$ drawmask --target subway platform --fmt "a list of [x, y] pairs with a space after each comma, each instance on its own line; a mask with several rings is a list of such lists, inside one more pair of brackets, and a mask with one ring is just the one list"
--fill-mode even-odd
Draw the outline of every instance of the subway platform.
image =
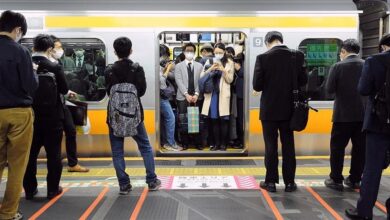
[[[148, 192], [144, 178], [145, 172], [141, 158], [126, 158], [127, 171], [131, 177], [133, 191], [124, 196], [118, 194], [118, 186], [111, 158], [81, 159], [80, 163], [92, 169], [89, 173], [67, 173], [65, 160], [61, 183], [65, 191], [51, 200], [46, 199], [46, 186], [45, 182], [46, 168], [46, 160], [40, 160], [38, 167], [39, 192], [33, 200], [25, 201], [23, 192], [20, 204], [20, 208], [26, 219], [46, 219], [54, 220], [87, 219], [98, 220], [102, 219], [159, 220], [222, 220], [297, 219], [302, 220], [325, 219], [346, 219], [344, 209], [354, 207], [359, 196], [358, 192], [346, 188], [341, 192], [332, 190], [325, 187], [323, 182], [330, 172], [329, 159], [325, 157], [298, 157], [297, 164], [296, 181], [298, 185], [298, 191], [291, 193], [285, 193], [283, 184], [278, 184], [276, 193], [269, 193], [259, 188], [259, 181], [263, 179], [265, 174], [263, 157], [249, 157], [245, 158], [156, 158], [156, 172], [162, 181], [162, 186], [158, 192]], [[384, 204], [390, 193], [390, 169], [386, 169], [382, 178], [378, 200], [374, 209], [374, 219], [386, 219], [386, 209]], [[350, 160], [346, 159], [345, 164], [344, 175], [348, 175]], [[3, 195], [6, 179], [6, 174], [0, 187], [1, 195]]]

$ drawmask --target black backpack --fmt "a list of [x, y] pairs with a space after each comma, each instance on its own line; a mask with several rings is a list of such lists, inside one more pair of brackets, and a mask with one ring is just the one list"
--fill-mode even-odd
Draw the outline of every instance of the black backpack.
[[386, 78], [384, 83], [380, 89], [377, 93], [374, 98], [372, 112], [375, 116], [376, 115], [380, 122], [384, 123], [385, 124], [390, 125], [390, 67], [388, 63], [390, 61], [386, 60], [384, 60], [381, 62], [385, 65], [386, 69]]
[[42, 70], [37, 73], [38, 77], [39, 85], [34, 95], [33, 103], [35, 107], [41, 110], [51, 109], [57, 105], [57, 86], [55, 74], [46, 70]]

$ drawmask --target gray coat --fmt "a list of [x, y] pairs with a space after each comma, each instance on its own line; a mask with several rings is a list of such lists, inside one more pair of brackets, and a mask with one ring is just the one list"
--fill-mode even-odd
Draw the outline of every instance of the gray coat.
[[[182, 61], [182, 62], [176, 65], [175, 68], [175, 80], [178, 88], [177, 90], [177, 94], [176, 99], [180, 101], [186, 100], [185, 99], [185, 94], [187, 93], [188, 89], [188, 73], [186, 61]], [[195, 94], [199, 95], [199, 90], [198, 81], [201, 73], [203, 69], [203, 66], [199, 63], [195, 61], [192, 61], [194, 70], [194, 78], [195, 90]]]
[[327, 92], [335, 94], [334, 108], [332, 122], [362, 122], [364, 117], [364, 100], [362, 96], [358, 93], [358, 85], [359, 81], [362, 71], [364, 61], [355, 55], [351, 55], [344, 60], [335, 64], [331, 67], [327, 82], [326, 87]]

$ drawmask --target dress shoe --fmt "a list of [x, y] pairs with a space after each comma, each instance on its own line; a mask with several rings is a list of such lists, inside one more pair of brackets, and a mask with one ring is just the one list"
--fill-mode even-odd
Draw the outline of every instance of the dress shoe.
[[344, 181], [344, 185], [345, 185], [352, 189], [360, 189], [360, 182], [352, 182], [350, 178], [350, 177], [346, 178]]
[[38, 191], [36, 188], [35, 191], [31, 193], [29, 192], [25, 192], [25, 199], [28, 200], [32, 200], [34, 197], [38, 192]]
[[285, 187], [285, 192], [292, 192], [297, 190], [297, 186], [296, 183], [288, 183]]
[[216, 151], [220, 148], [218, 146], [210, 146], [210, 151]]
[[219, 150], [224, 151], [226, 151], [227, 147], [226, 145], [221, 145]]
[[203, 146], [199, 145], [196, 146], [197, 150], [201, 150], [202, 151], [203, 150]]
[[345, 212], [346, 216], [351, 219], [356, 220], [369, 220], [373, 219], [369, 217], [364, 217], [359, 215], [356, 208], [349, 208], [351, 209], [346, 209]]
[[58, 186], [58, 190], [53, 192], [48, 192], [47, 194], [47, 198], [50, 199], [54, 198], [55, 197], [63, 192], [63, 188], [60, 186]]
[[69, 166], [67, 170], [69, 171], [67, 172], [89, 172], [89, 169], [82, 166], [78, 164], [75, 164], [77, 165], [71, 167]]
[[276, 192], [276, 187], [275, 183], [272, 183], [268, 182], [270, 183], [263, 181], [260, 182], [260, 187], [263, 189], [268, 191], [269, 192]]
[[336, 183], [333, 179], [329, 178], [330, 179], [326, 179], [324, 182], [326, 187], [339, 191], [342, 191], [344, 187], [342, 183]]
[[241, 144], [235, 144], [237, 145], [233, 145], [232, 148], [235, 149], [243, 149], [243, 145]]

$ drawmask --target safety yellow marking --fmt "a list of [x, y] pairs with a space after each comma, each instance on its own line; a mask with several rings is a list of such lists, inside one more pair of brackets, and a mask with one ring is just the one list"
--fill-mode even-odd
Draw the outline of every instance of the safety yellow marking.
[[357, 28], [358, 22], [356, 15], [342, 15], [334, 16], [320, 15], [312, 16], [314, 15], [278, 16], [271, 16], [259, 15], [257, 16], [239, 16], [235, 17], [231, 16], [204, 16], [200, 17], [194, 16], [114, 16], [46, 16], [45, 20], [46, 28], [113, 28], [124, 27], [143, 28], [156, 27], [160, 28], [173, 27], [183, 27], [188, 28], [193, 27], [216, 28], [301, 28]]
[[[195, 176], [245, 176], [249, 175], [260, 176], [264, 176], [266, 171], [264, 167], [251, 167], [247, 168], [237, 167], [228, 168], [212, 167], [193, 168], [189, 167], [187, 168], [177, 167], [173, 168], [157, 167], [156, 169], [156, 173], [161, 176], [186, 176], [190, 175]], [[62, 174], [63, 177], [82, 178], [90, 177], [111, 177], [115, 176], [115, 172], [114, 168], [91, 168], [90, 172], [86, 173], [71, 173], [64, 170]], [[298, 166], [296, 171], [296, 175], [304, 177], [307, 176], [325, 176], [329, 175], [330, 171], [330, 167], [302, 167]], [[137, 168], [127, 168], [126, 170], [130, 176], [145, 176], [145, 168], [135, 167]], [[40, 177], [45, 177], [47, 173], [47, 169], [38, 169], [37, 176]], [[345, 167], [343, 171], [343, 175], [348, 175], [350, 167]], [[390, 175], [390, 169], [386, 169], [382, 174], [387, 176]], [[7, 174], [7, 171], [5, 171], [4, 178]], [[279, 169], [280, 174], [282, 169]]]

